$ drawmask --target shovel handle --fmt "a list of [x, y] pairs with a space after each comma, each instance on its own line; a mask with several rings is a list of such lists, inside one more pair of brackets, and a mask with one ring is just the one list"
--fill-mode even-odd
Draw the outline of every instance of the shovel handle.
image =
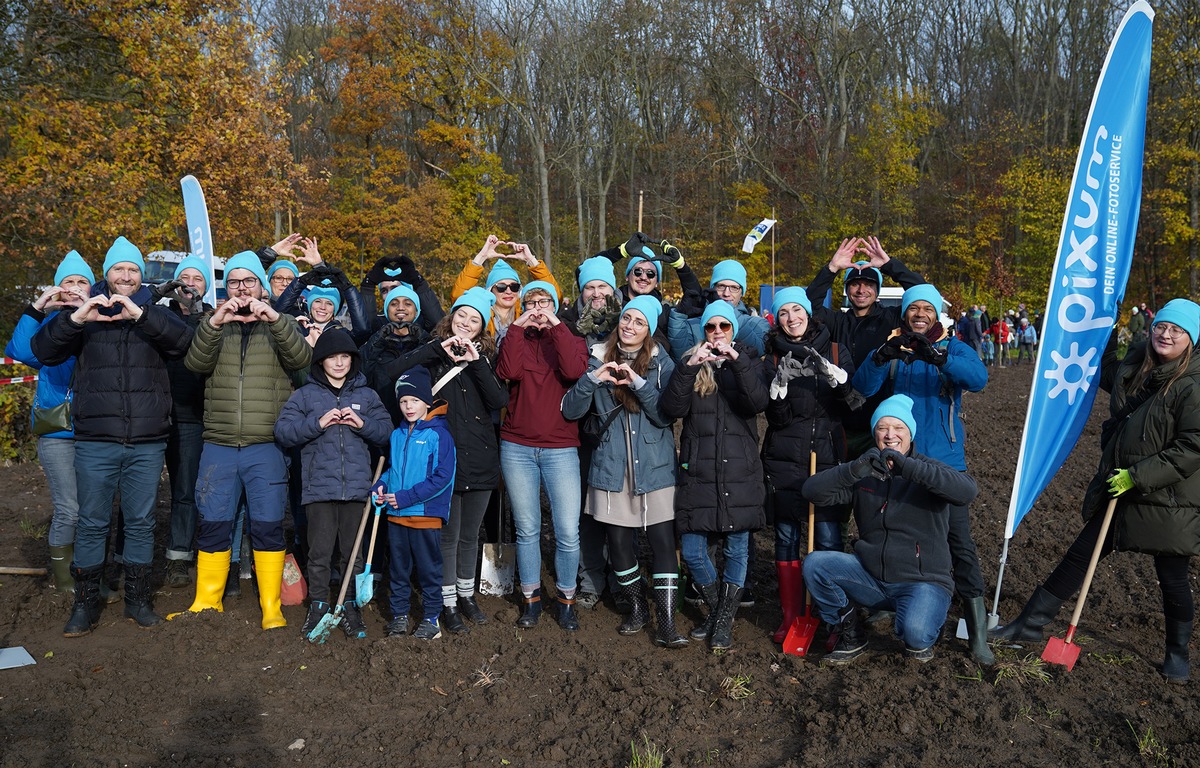
[[1075, 627], [1078, 625], [1090, 586], [1107, 536], [1117, 503], [1117, 498], [1113, 497], [1109, 502], [1101, 526], [1099, 535], [1092, 554], [1072, 617], [1067, 642], [1069, 643], [1073, 637]]
[[[369, 494], [368, 499], [364, 505], [363, 514], [358, 527], [354, 544], [350, 551], [351, 555], [349, 562], [353, 564], [356, 554], [360, 549], [372, 504]], [[344, 605], [345, 598], [349, 585], [353, 578], [344, 575], [335, 609]], [[374, 486], [381, 476], [386, 457], [380, 456], [371, 485]]]
[[382, 516], [382, 507], [377, 507], [375, 510], [368, 550], [366, 557], [366, 561], [368, 568], [373, 558], [373, 554], [380, 520]]
[[[808, 509], [808, 530], [807, 553], [810, 554], [814, 551], [815, 545], [815, 506], [813, 502], [809, 500]], [[804, 587], [805, 596], [805, 616], [811, 617], [812, 598], [810, 593], [806, 586]], [[809, 478], [816, 474], [817, 458], [815, 450], [810, 451]]]

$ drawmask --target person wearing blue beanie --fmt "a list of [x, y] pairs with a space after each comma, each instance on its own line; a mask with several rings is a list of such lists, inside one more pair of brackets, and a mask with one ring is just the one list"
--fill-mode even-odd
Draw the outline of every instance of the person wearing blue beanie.
[[281, 296], [291, 282], [299, 276], [299, 269], [292, 261], [284, 259], [277, 259], [270, 267], [266, 274], [272, 298], [277, 299]]
[[636, 297], [625, 303], [621, 314], [624, 315], [631, 311], [635, 311], [641, 314], [645, 320], [649, 329], [649, 333], [652, 337], [656, 333], [661, 305], [653, 296], [642, 295]]
[[735, 308], [729, 303], [723, 300], [718, 300], [709, 304], [705, 309], [701, 319], [701, 326], [707, 334], [707, 327], [714, 318], [723, 318], [729, 321], [731, 329], [728, 333], [728, 341], [732, 342], [738, 333], [739, 325], [738, 314]]
[[[253, 251], [242, 251], [230, 258], [225, 265], [225, 278], [226, 286], [229, 287], [231, 280], [240, 280], [250, 277], [256, 278], [259, 284], [265, 292], [268, 288], [268, 280], [260, 259]], [[246, 274], [233, 274], [239, 270]]]
[[775, 292], [772, 302], [771, 311], [777, 322], [780, 309], [785, 305], [791, 303], [798, 304], [810, 317], [812, 314], [812, 306], [804, 288], [796, 286], [790, 286]]
[[[740, 300], [741, 296], [745, 292], [747, 285], [747, 271], [741, 263], [732, 259], [719, 261], [713, 268], [709, 287], [717, 290], [721, 294], [721, 283], [726, 282], [733, 284], [738, 290], [737, 300]], [[729, 300], [726, 296], [722, 295], [722, 299]]]
[[600, 281], [604, 283], [615, 292], [616, 288], [616, 278], [612, 262], [605, 257], [595, 256], [582, 262], [578, 270], [578, 285], [581, 290], [585, 290], [592, 281]]
[[916, 301], [924, 301], [934, 308], [935, 317], [941, 314], [944, 299], [933, 285], [927, 283], [910, 287], [903, 294], [901, 306], [901, 316], [906, 315], [911, 304]]
[[80, 254], [75, 250], [70, 250], [58, 266], [54, 278], [54, 285], [60, 286], [67, 277], [74, 275], [80, 276], [86, 279], [89, 285], [95, 283], [95, 276], [93, 271]]
[[[523, 280], [509, 261], [523, 263], [529, 271], [529, 280], [547, 282], [554, 286], [556, 296], [561, 293], [553, 274], [544, 262], [535, 257], [526, 243], [503, 241], [493, 234], [487, 237], [479, 252], [467, 262], [456, 278], [451, 290], [451, 299], [455, 301], [469, 289], [484, 279], [484, 286], [497, 298], [487, 320], [487, 331], [499, 341], [519, 313], [520, 293]], [[512, 248], [511, 254], [497, 252], [499, 247]], [[491, 269], [485, 273], [488, 261], [494, 262]]]
[[909, 441], [916, 440], [917, 426], [913, 413], [914, 400], [906, 395], [898, 394], [885, 399], [875, 410], [871, 419], [872, 430], [876, 429], [880, 420], [885, 417], [890, 417], [902, 421], [909, 431]]
[[[184, 281], [186, 285], [196, 290], [202, 297], [207, 290], [208, 278], [208, 266], [202, 257], [191, 255], [181, 260], [176, 267], [173, 278], [178, 281], [183, 281], [185, 271], [191, 270], [195, 275], [190, 276], [191, 282]], [[197, 285], [197, 275], [199, 287]]]
[[487, 290], [491, 290], [498, 282], [505, 281], [511, 281], [516, 283], [519, 289], [521, 282], [518, 274], [506, 261], [497, 260], [487, 276], [485, 286]]
[[527, 284], [521, 289], [520, 296], [522, 303], [525, 303], [527, 296], [532, 292], [539, 291], [546, 293], [552, 301], [553, 307], [553, 312], [557, 314], [559, 307], [559, 300], [558, 293], [554, 285], [544, 281], [534, 281]]
[[123, 236], [119, 236], [107, 252], [103, 265], [102, 271], [106, 275], [112, 267], [120, 263], [129, 263], [135, 265], [140, 273], [144, 273], [145, 265], [144, 258], [141, 251], [127, 239]]
[[309, 328], [316, 328], [317, 335], [310, 333], [308, 337], [310, 341], [315, 344], [320, 334], [335, 327], [341, 327], [334, 319], [341, 307], [342, 299], [339, 291], [333, 287], [312, 286], [306, 292], [306, 297], [308, 310]]
[[[1160, 309], [1155, 316], [1151, 326], [1153, 332], [1160, 323], [1170, 323], [1183, 331], [1195, 346], [1200, 335], [1200, 305], [1187, 299], [1179, 298], [1170, 301]], [[1157, 332], [1158, 337], [1176, 338], [1176, 336], [1167, 337], [1167, 328]]]
[[451, 314], [460, 307], [468, 307], [478, 313], [485, 326], [491, 317], [492, 306], [497, 302], [495, 295], [485, 288], [476, 287], [469, 289], [455, 301], [451, 308]]
[[384, 301], [384, 312], [389, 321], [393, 323], [414, 323], [421, 314], [421, 301], [417, 294], [412, 287], [404, 283], [401, 283], [388, 292]]

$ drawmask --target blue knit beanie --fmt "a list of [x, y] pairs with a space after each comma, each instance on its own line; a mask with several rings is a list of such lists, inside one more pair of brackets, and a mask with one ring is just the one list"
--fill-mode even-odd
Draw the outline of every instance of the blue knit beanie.
[[178, 280], [185, 269], [194, 269], [198, 271], [204, 280], [206, 289], [207, 289], [209, 278], [208, 266], [204, 259], [198, 256], [190, 255], [182, 260], [177, 266], [174, 272], [174, 279]]
[[548, 293], [554, 302], [554, 310], [557, 314], [559, 307], [559, 300], [558, 293], [553, 284], [546, 281], [532, 281], [524, 286], [519, 294], [523, 304], [528, 292], [534, 289], [541, 289]]
[[722, 300], [718, 300], [711, 303], [706, 307], [701, 320], [701, 327], [707, 325], [710, 319], [717, 316], [723, 317], [731, 322], [733, 336], [737, 335], [739, 329], [739, 325], [736, 309], [726, 301]]
[[781, 308], [785, 305], [791, 303], [799, 304], [806, 312], [811, 319], [812, 313], [811, 303], [807, 296], [805, 289], [797, 286], [790, 286], [775, 292], [772, 302], [771, 311], [778, 324], [778, 315]]
[[451, 308], [451, 314], [460, 306], [465, 306], [477, 311], [486, 327], [491, 317], [491, 309], [496, 301], [495, 295], [487, 289], [476, 286], [464, 292], [454, 303]]
[[299, 270], [293, 262], [285, 259], [277, 259], [271, 266], [267, 273], [268, 282], [278, 270], [287, 270], [291, 272], [294, 278], [299, 276]]
[[310, 309], [315, 301], [319, 299], [324, 299], [330, 301], [334, 306], [333, 314], [337, 315], [341, 308], [342, 302], [342, 298], [338, 289], [333, 287], [314, 286], [307, 289], [305, 293], [308, 305]]
[[625, 303], [622, 312], [622, 316], [631, 310], [635, 310], [645, 318], [648, 326], [650, 335], [654, 335], [656, 331], [660, 314], [662, 310], [662, 305], [660, 301], [649, 295], [640, 295]]
[[879, 420], [884, 417], [891, 417], [901, 420], [908, 428], [910, 432], [910, 439], [915, 441], [916, 431], [916, 423], [912, 410], [914, 404], [912, 399], [906, 395], [898, 394], [887, 398], [878, 406], [871, 418], [871, 427], [873, 431]]
[[869, 262], [861, 261], [855, 263], [852, 267], [845, 270], [843, 276], [844, 290], [852, 280], [867, 280], [873, 282], [876, 286], [877, 290], [882, 287], [883, 279], [881, 271], [877, 268], [869, 267]]
[[264, 290], [267, 288], [268, 282], [259, 257], [253, 251], [243, 251], [230, 258], [225, 264], [224, 273], [227, 282], [233, 270], [240, 269], [248, 270], [258, 279]]
[[612, 261], [602, 256], [595, 256], [585, 260], [580, 264], [578, 276], [578, 285], [581, 290], [591, 281], [600, 280], [608, 284], [615, 292], [618, 286]]
[[77, 251], [71, 249], [59, 264], [54, 277], [54, 285], [59, 285], [69, 276], [78, 275], [86, 278], [89, 283], [95, 283], [95, 277], [91, 268]]
[[648, 259], [643, 256], [637, 255], [630, 258], [624, 273], [627, 279], [633, 269], [638, 263], [645, 262], [649, 263], [654, 268], [660, 281], [662, 277], [662, 266], [660, 261]]
[[1194, 347], [1200, 335], [1200, 305], [1187, 299], [1177, 298], [1170, 301], [1159, 310], [1154, 319], [1152, 326], [1162, 322], [1169, 322], [1183, 329], [1189, 336]]
[[397, 400], [410, 396], [418, 398], [428, 405], [432, 405], [434, 401], [432, 392], [431, 375], [424, 366], [416, 366], [409, 369], [399, 376], [395, 385], [395, 391]]
[[123, 236], [119, 236], [107, 252], [102, 271], [106, 275], [109, 270], [118, 263], [131, 263], [137, 266], [140, 272], [144, 273], [145, 264], [143, 256], [139, 249]]
[[400, 298], [407, 298], [411, 300], [415, 306], [416, 312], [414, 320], [421, 315], [421, 303], [419, 298], [413, 289], [407, 283], [403, 283], [391, 289], [387, 294], [384, 301], [384, 315], [389, 316], [388, 309], [393, 301]]
[[496, 261], [489, 273], [486, 280], [486, 288], [490, 290], [497, 282], [508, 280], [514, 281], [520, 285], [521, 281], [517, 272], [505, 261], [501, 259]]
[[902, 298], [901, 313], [902, 318], [906, 313], [908, 308], [915, 301], [924, 301], [928, 303], [934, 308], [935, 314], [940, 315], [943, 305], [943, 298], [933, 285], [927, 283], [914, 286], [905, 291]]
[[728, 259], [717, 263], [713, 268], [709, 287], [713, 288], [718, 282], [725, 281], [736, 282], [745, 293], [747, 281], [747, 273], [745, 268], [739, 261]]

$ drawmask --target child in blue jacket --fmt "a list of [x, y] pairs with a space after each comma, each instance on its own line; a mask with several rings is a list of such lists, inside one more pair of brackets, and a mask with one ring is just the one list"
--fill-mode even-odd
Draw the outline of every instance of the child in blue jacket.
[[[307, 516], [308, 582], [309, 609], [301, 631], [307, 636], [331, 609], [330, 602], [331, 561], [335, 543], [340, 551], [339, 573], [352, 580], [363, 571], [362, 552], [350, 552], [372, 482], [371, 448], [385, 446], [392, 425], [389, 413], [360, 370], [360, 354], [349, 332], [339, 328], [325, 331], [315, 343], [309, 382], [295, 391], [281, 410], [274, 429], [276, 439], [283, 448], [301, 448], [302, 501]], [[347, 591], [342, 626], [348, 638], [366, 638], [366, 630], [353, 589]]]
[[424, 617], [414, 634], [418, 639], [433, 640], [442, 636], [438, 618], [443, 608], [441, 590], [443, 563], [440, 548], [441, 528], [448, 519], [456, 467], [455, 445], [446, 424], [444, 403], [434, 409], [430, 373], [418, 365], [399, 377], [395, 386], [398, 404], [404, 421], [391, 435], [391, 467], [372, 491], [388, 505], [388, 539], [390, 558], [390, 605], [393, 618], [387, 628], [387, 636], [407, 635], [409, 628], [410, 578], [415, 565], [417, 582], [421, 590]]

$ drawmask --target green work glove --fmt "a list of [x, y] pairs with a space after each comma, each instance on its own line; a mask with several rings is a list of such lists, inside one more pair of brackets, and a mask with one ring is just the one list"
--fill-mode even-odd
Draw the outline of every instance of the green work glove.
[[1134, 483], [1128, 469], [1115, 469], [1109, 476], [1107, 480], [1110, 496], [1117, 497], [1125, 493], [1134, 487]]

